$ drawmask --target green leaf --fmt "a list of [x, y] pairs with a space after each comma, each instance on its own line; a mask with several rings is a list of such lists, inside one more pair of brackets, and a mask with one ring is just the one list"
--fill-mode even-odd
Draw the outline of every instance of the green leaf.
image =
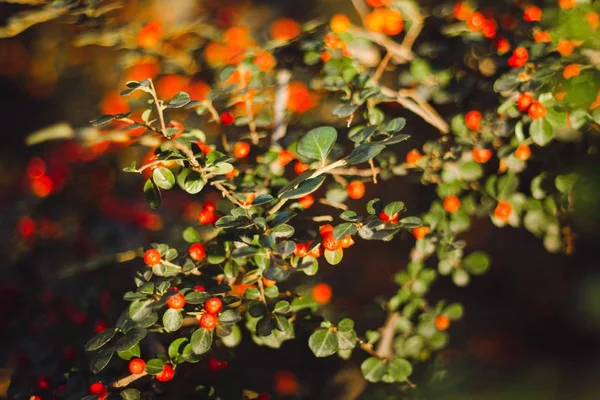
[[333, 115], [334, 115], [340, 118], [344, 118], [349, 116], [353, 114], [359, 107], [358, 105], [350, 104], [338, 104], [333, 110]]
[[353, 222], [358, 220], [358, 216], [357, 213], [351, 210], [347, 210], [347, 211], [342, 212], [339, 217], [343, 220], [346, 221]]
[[147, 330], [142, 328], [134, 328], [127, 332], [127, 334], [118, 340], [115, 345], [115, 351], [123, 351], [127, 350], [131, 348], [137, 344], [144, 338], [145, 338], [147, 334]]
[[459, 167], [460, 178], [467, 181], [472, 181], [476, 180], [481, 177], [483, 173], [483, 169], [481, 165], [475, 161], [471, 161], [462, 163]]
[[452, 320], [456, 320], [460, 319], [463, 315], [464, 311], [464, 309], [462, 305], [458, 303], [453, 303], [449, 305], [442, 311], [442, 314], [446, 316]]
[[355, 223], [348, 222], [350, 223], [343, 223], [335, 227], [333, 231], [333, 235], [335, 239], [340, 240], [344, 238], [345, 236], [349, 235], [353, 235], [357, 233], [357, 228]]
[[579, 174], [575, 173], [568, 173], [570, 174], [558, 175], [555, 179], [555, 186], [561, 193], [566, 194], [570, 192], [573, 188], [579, 178]]
[[137, 344], [132, 347], [126, 350], [118, 352], [117, 353], [119, 357], [125, 360], [129, 360], [134, 357], [139, 357], [140, 355], [140, 348], [139, 344]]
[[218, 318], [220, 323], [231, 324], [233, 324], [241, 320], [241, 316], [238, 310], [234, 309], [228, 309], [219, 314]]
[[183, 107], [189, 103], [190, 101], [190, 95], [184, 92], [180, 92], [177, 94], [168, 102], [166, 106], [169, 108], [179, 108]]
[[114, 327], [103, 331], [97, 334], [86, 343], [84, 347], [85, 351], [93, 351], [97, 350], [101, 348], [113, 338], [117, 331]]
[[399, 143], [408, 140], [411, 136], [407, 134], [397, 134], [384, 140], [383, 143], [386, 145], [391, 145]]
[[130, 388], [123, 390], [120, 394], [121, 398], [124, 400], [139, 400], [141, 399], [141, 395], [139, 391], [136, 389]]
[[501, 177], [498, 181], [498, 198], [504, 200], [506, 199], [513, 193], [517, 190], [519, 184], [519, 180], [517, 176], [510, 174]]
[[381, 381], [386, 372], [386, 364], [382, 363], [384, 362], [378, 358], [374, 357], [368, 357], [361, 365], [361, 371], [364, 377], [367, 381], [375, 383]]
[[162, 321], [164, 326], [167, 331], [172, 332], [176, 331], [182, 326], [183, 322], [183, 317], [180, 311], [173, 309], [169, 308], [163, 315]]
[[279, 300], [275, 305], [273, 309], [273, 313], [285, 314], [286, 313], [290, 312], [291, 308], [290, 304], [289, 302], [284, 300]]
[[138, 300], [131, 303], [128, 311], [131, 319], [137, 322], [142, 320], [150, 314], [152, 310], [151, 311], [150, 304], [153, 303], [149, 300]]
[[96, 374], [103, 370], [107, 366], [111, 359], [114, 353], [114, 347], [110, 347], [106, 348], [100, 350], [95, 354], [91, 360], [90, 365], [90, 369], [92, 373]]
[[378, 125], [382, 123], [384, 119], [385, 116], [383, 112], [378, 108], [373, 106], [374, 107], [368, 107], [367, 110], [367, 116], [368, 120], [371, 125]]
[[486, 272], [489, 267], [490, 263], [489, 257], [486, 253], [480, 252], [473, 252], [466, 257], [463, 261], [464, 268], [470, 272], [475, 275], [480, 275]]
[[387, 373], [393, 382], [402, 382], [406, 380], [412, 373], [413, 369], [411, 363], [404, 359], [396, 358], [388, 363], [387, 369]]
[[191, 339], [191, 344], [193, 352], [198, 355], [206, 353], [211, 347], [213, 339], [213, 331], [205, 329], [201, 327], [192, 334]]
[[521, 82], [520, 81], [517, 74], [511, 72], [506, 74], [505, 74], [498, 78], [494, 84], [494, 90], [497, 92], [504, 92], [513, 90], [517, 88]]
[[172, 341], [168, 348], [168, 354], [170, 359], [176, 359], [179, 354], [180, 354], [179, 350], [182, 344], [183, 344], [189, 340], [185, 337], [181, 337], [176, 339]]
[[544, 146], [548, 144], [554, 137], [554, 130], [551, 124], [547, 120], [543, 119], [535, 119], [530, 125], [529, 133], [532, 139], [536, 144], [540, 146]]
[[302, 182], [297, 188], [284, 193], [280, 197], [283, 199], [295, 199], [300, 198], [317, 190], [322, 184], [326, 179], [325, 175], [321, 175], [314, 178], [308, 179]]
[[352, 329], [343, 331], [341, 330], [337, 331], [338, 346], [340, 350], [348, 350], [352, 349], [356, 346], [357, 342], [357, 336], [356, 332]]
[[404, 226], [402, 227], [404, 227], [409, 229], [422, 226], [423, 225], [423, 221], [419, 218], [417, 217], [412, 216], [401, 219], [399, 222]]
[[348, 157], [347, 162], [352, 165], [361, 163], [366, 162], [374, 158], [384, 150], [386, 146], [380, 143], [363, 143], [354, 149]]
[[385, 128], [388, 133], [392, 134], [396, 133], [400, 131], [405, 127], [406, 123], [406, 119], [401, 117], [393, 119], [389, 121]]
[[334, 251], [328, 250], [324, 250], [324, 256], [328, 263], [332, 265], [336, 265], [340, 263], [343, 257], [343, 250], [341, 247]]
[[154, 359], [148, 360], [146, 363], [146, 367], [145, 369], [148, 374], [152, 375], [156, 375], [162, 372], [164, 368], [164, 363], [161, 359], [155, 358]]
[[143, 190], [146, 200], [152, 209], [156, 209], [160, 207], [161, 201], [161, 195], [159, 190], [155, 183], [150, 179], [148, 179], [145, 184]]
[[160, 188], [167, 190], [171, 189], [175, 183], [175, 178], [172, 172], [168, 169], [164, 167], [158, 167], [154, 168], [152, 172], [152, 178], [155, 184]]
[[326, 357], [336, 353], [339, 347], [337, 338], [335, 332], [329, 329], [319, 329], [312, 334], [309, 338], [309, 347], [317, 358]]
[[311, 130], [299, 139], [296, 149], [297, 153], [302, 156], [309, 159], [320, 160], [323, 164], [326, 159], [337, 139], [337, 131], [332, 127], [320, 127]]
[[113, 115], [102, 115], [90, 121], [89, 121], [92, 126], [100, 126], [108, 123], [115, 119]]
[[184, 240], [188, 243], [196, 243], [200, 241], [200, 236], [197, 230], [191, 226], [189, 226], [183, 231], [182, 236]]
[[178, 177], [181, 180], [183, 189], [190, 194], [196, 194], [200, 192], [204, 188], [205, 184], [201, 176], [198, 172], [187, 169], [183, 169]]

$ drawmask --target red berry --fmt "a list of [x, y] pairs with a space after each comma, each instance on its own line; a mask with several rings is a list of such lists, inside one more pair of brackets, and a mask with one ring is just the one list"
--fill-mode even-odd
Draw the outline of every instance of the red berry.
[[479, 111], [475, 110], [470, 110], [472, 111], [467, 112], [465, 116], [465, 123], [468, 128], [472, 130], [479, 130], [481, 125], [482, 115]]
[[193, 261], [199, 261], [205, 258], [206, 252], [205, 253], [205, 248], [202, 244], [198, 243], [193, 243], [189, 248], [189, 254]]
[[339, 240], [335, 239], [335, 238], [332, 232], [330, 232], [323, 236], [322, 242], [323, 246], [326, 250], [335, 251], [341, 247], [341, 244]]
[[222, 124], [227, 126], [233, 124], [235, 120], [234, 116], [229, 112], [223, 112], [222, 114], [221, 112], [220, 119]]
[[137, 375], [143, 373], [145, 370], [145, 361], [140, 358], [134, 358], [130, 360], [129, 365], [129, 370], [131, 374]]
[[103, 399], [107, 394], [108, 392], [107, 387], [101, 382], [95, 382], [91, 384], [90, 384], [88, 388], [88, 393], [91, 395], [95, 395]]
[[250, 153], [250, 144], [246, 142], [236, 142], [233, 147], [233, 149], [234, 157], [238, 159], [242, 159], [247, 157]]
[[516, 103], [519, 110], [523, 112], [527, 110], [529, 108], [533, 101], [533, 96], [529, 93], [521, 93], [517, 99]]
[[195, 286], [194, 286], [193, 290], [197, 292], [205, 292], [206, 290], [207, 289], [203, 286], [201, 285], [197, 285]]
[[352, 199], [359, 199], [363, 197], [365, 193], [365, 184], [361, 181], [354, 180], [349, 183], [347, 188], [348, 196]]
[[161, 260], [161, 256], [159, 251], [155, 249], [150, 249], [145, 252], [144, 257], [144, 262], [149, 266], [153, 266], [158, 264]]
[[443, 202], [443, 206], [445, 210], [449, 213], [453, 213], [459, 210], [461, 203], [460, 199], [456, 196], [455, 195], [451, 195], [444, 198]]
[[215, 328], [218, 322], [218, 319], [216, 315], [209, 313], [204, 313], [200, 318], [199, 322], [201, 327], [207, 330], [211, 330]]
[[515, 151], [515, 157], [520, 160], [524, 161], [528, 160], [531, 155], [531, 151], [530, 147], [526, 144], [520, 144]]
[[160, 373], [155, 376], [158, 381], [163, 382], [167, 382], [173, 379], [175, 373], [173, 367], [169, 364], [165, 364], [163, 369]]
[[412, 232], [414, 237], [418, 240], [425, 238], [425, 237], [430, 231], [430, 227], [426, 226], [420, 226], [422, 227], [417, 227], [413, 228]]
[[421, 153], [418, 150], [414, 149], [410, 151], [409, 151], [406, 156], [406, 163], [413, 165], [417, 163], [422, 157]]
[[322, 236], [326, 235], [328, 233], [332, 232], [334, 228], [333, 227], [331, 224], [326, 224], [319, 227], [319, 235]]
[[397, 213], [396, 213], [391, 217], [387, 215], [384, 211], [381, 211], [379, 215], [379, 219], [385, 222], [393, 223], [397, 223], [399, 218], [399, 214]]
[[209, 225], [213, 222], [214, 216], [214, 212], [206, 209], [202, 209], [198, 214], [198, 222], [203, 225]]
[[222, 309], [223, 308], [223, 304], [221, 299], [217, 297], [212, 297], [205, 302], [204, 306], [207, 312], [213, 314], [218, 314]]
[[528, 6], [524, 11], [524, 19], [527, 23], [528, 22], [540, 21], [542, 17], [542, 9], [536, 6]]
[[306, 244], [302, 243], [297, 243], [295, 248], [294, 251], [294, 255], [297, 257], [301, 258], [306, 256], [307, 255], [308, 247]]
[[309, 170], [310, 169], [309, 165], [305, 164], [300, 161], [296, 161], [296, 162], [294, 165], [294, 170], [297, 175], [299, 175]]
[[446, 316], [442, 315], [435, 318], [435, 325], [438, 330], [441, 331], [447, 330], [450, 324], [450, 319]]
[[213, 372], [217, 372], [222, 371], [226, 369], [228, 365], [228, 362], [219, 360], [214, 357], [210, 356], [212, 357], [209, 357], [208, 365], [209, 369]]
[[[307, 255], [314, 258], [319, 258], [321, 254], [321, 245], [319, 244], [313, 248], [309, 251], [308, 251]], [[307, 243], [307, 247], [310, 247], [313, 241], [311, 241]]]
[[185, 306], [186, 302], [185, 297], [182, 293], [177, 293], [169, 298], [167, 301], [167, 306], [172, 309], [178, 310], [182, 309]]
[[512, 213], [512, 206], [509, 202], [505, 201], [499, 201], [497, 206], [494, 211], [494, 216], [500, 220], [504, 221], [508, 221]]
[[37, 386], [41, 389], [48, 389], [50, 386], [50, 382], [49, 378], [44, 376], [45, 377], [39, 377], [37, 380]]
[[206, 201], [203, 206], [203, 209], [206, 210], [213, 212], [217, 211], [216, 210], [216, 205], [211, 201]]
[[533, 119], [539, 119], [544, 118], [546, 114], [546, 110], [545, 106], [541, 103], [536, 101], [537, 102], [533, 102], [529, 108], [528, 112], [529, 116]]
[[472, 149], [472, 151], [473, 159], [478, 163], [482, 164], [488, 162], [492, 156], [492, 151], [488, 149], [478, 148], [476, 147]]
[[344, 249], [351, 247], [354, 243], [354, 242], [351, 235], [347, 235], [342, 239], [340, 241], [341, 247]]
[[278, 162], [281, 166], [285, 166], [289, 164], [295, 157], [294, 153], [288, 150], [283, 150], [278, 153]]
[[302, 208], [307, 209], [313, 206], [315, 202], [314, 197], [312, 194], [309, 194], [304, 196], [298, 200], [299, 203]]

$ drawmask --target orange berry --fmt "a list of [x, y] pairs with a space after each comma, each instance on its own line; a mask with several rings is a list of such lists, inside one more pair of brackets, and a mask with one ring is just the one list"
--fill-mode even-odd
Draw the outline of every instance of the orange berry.
[[536, 101], [537, 102], [533, 102], [529, 108], [528, 112], [529, 116], [533, 119], [540, 119], [546, 116], [546, 110], [545, 106], [541, 103]]
[[516, 104], [519, 110], [523, 112], [527, 110], [530, 106], [533, 103], [534, 99], [531, 93], [521, 93], [517, 99]]
[[256, 197], [256, 193], [245, 193], [244, 196], [245, 196], [244, 200], [240, 201], [241, 205], [247, 206], [251, 205], [254, 201]]
[[272, 70], [276, 66], [276, 61], [273, 55], [269, 52], [263, 51], [258, 54], [254, 57], [253, 62], [257, 66], [258, 66], [260, 70], [264, 72]]
[[472, 130], [479, 130], [481, 126], [482, 115], [479, 111], [475, 110], [471, 110], [465, 114], [465, 123], [468, 128]]
[[153, 266], [158, 264], [161, 260], [161, 255], [159, 251], [155, 249], [150, 249], [145, 252], [144, 257], [144, 262], [149, 266]]
[[564, 68], [563, 73], [563, 77], [566, 79], [570, 79], [574, 77], [579, 76], [580, 72], [580, 67], [576, 64], [569, 64]]
[[125, 76], [126, 81], [140, 81], [148, 78], [153, 79], [159, 74], [160, 70], [160, 64], [154, 59], [147, 59], [145, 60], [141, 60], [137, 62], [127, 69]]
[[435, 325], [439, 332], [440, 331], [444, 331], [448, 329], [450, 324], [450, 320], [447, 316], [441, 315], [435, 318]]
[[426, 226], [420, 226], [422, 227], [417, 227], [413, 228], [412, 232], [414, 237], [418, 240], [420, 240], [424, 238], [430, 231], [430, 227]]
[[569, 41], [565, 39], [560, 39], [557, 45], [557, 51], [563, 56], [567, 56], [571, 55], [573, 51], [575, 46], [574, 46], [573, 42]]
[[310, 92], [304, 83], [295, 81], [297, 82], [291, 82], [288, 86], [288, 97], [287, 108], [293, 112], [302, 113], [307, 111], [314, 107], [316, 104]]
[[297, 200], [302, 208], [307, 209], [313, 206], [315, 202], [314, 196], [311, 194], [309, 194], [304, 196]]
[[531, 155], [531, 151], [530, 147], [526, 144], [520, 144], [515, 151], [515, 157], [521, 161], [525, 161], [529, 159]]
[[348, 196], [352, 199], [359, 199], [363, 197], [365, 193], [365, 184], [361, 181], [354, 180], [349, 183], [347, 189]]
[[550, 35], [548, 31], [542, 30], [536, 29], [538, 30], [534, 30], [534, 41], [537, 43], [549, 43], [551, 40]]
[[324, 236], [329, 233], [333, 232], [334, 228], [333, 227], [331, 224], [326, 224], [319, 227], [319, 234], [320, 236]]
[[600, 19], [598, 13], [594, 12], [587, 12], [585, 16], [586, 20], [590, 26], [593, 31], [596, 31], [599, 25], [599, 21]]
[[472, 11], [470, 7], [467, 3], [462, 1], [459, 1], [455, 3], [453, 10], [453, 14], [456, 19], [464, 21], [468, 19], [471, 15]]
[[497, 53], [501, 55], [505, 54], [506, 53], [510, 50], [511, 46], [509, 41], [505, 38], [501, 38], [497, 40], [496, 45]]
[[527, 22], [531, 22], [540, 21], [542, 17], [542, 9], [536, 6], [530, 6], [524, 9], [524, 20]]
[[274, 280], [271, 280], [264, 277], [262, 277], [263, 284], [267, 287], [271, 287], [276, 285], [278, 283]]
[[346, 43], [339, 38], [336, 34], [329, 32], [324, 38], [324, 42], [326, 46], [334, 50], [344, 49], [346, 47]]
[[294, 255], [297, 257], [301, 258], [306, 256], [307, 255], [308, 245], [307, 245], [303, 243], [297, 243], [295, 248], [294, 251]]
[[321, 54], [321, 59], [324, 63], [330, 60], [332, 56], [330, 55], [332, 54], [327, 51], [323, 51]]
[[575, 7], [576, 5], [576, 0], [559, 0], [559, 4], [560, 8], [564, 10]]
[[461, 203], [460, 199], [456, 196], [455, 195], [451, 195], [444, 198], [443, 202], [443, 206], [445, 210], [449, 213], [453, 213], [459, 210]]
[[113, 91], [107, 93], [102, 99], [100, 105], [100, 110], [102, 114], [109, 114], [113, 115], [118, 114], [123, 114], [129, 112], [130, 108], [127, 100], [123, 97], [117, 92]]
[[388, 0], [366, 0], [366, 3], [370, 6], [374, 8], [381, 7], [387, 4]]
[[402, 31], [404, 26], [403, 17], [402, 13], [396, 10], [387, 9], [387, 11], [384, 16], [384, 21], [383, 32], [389, 36], [393, 36], [397, 35]]
[[326, 250], [335, 251], [339, 249], [341, 245], [340, 241], [336, 239], [331, 231], [323, 236], [322, 241], [323, 246]]
[[413, 165], [415, 165], [422, 157], [421, 153], [418, 150], [414, 149], [410, 151], [409, 151], [406, 156], [406, 163]]
[[474, 160], [478, 163], [482, 164], [487, 162], [491, 159], [492, 155], [492, 151], [488, 149], [485, 149], [476, 147], [472, 149], [472, 155]]
[[222, 309], [223, 308], [223, 304], [221, 299], [217, 297], [213, 297], [209, 299], [204, 303], [204, 307], [208, 313], [214, 314], [218, 314]]
[[238, 171], [234, 168], [224, 176], [229, 179], [234, 179], [236, 176]]
[[494, 216], [499, 219], [506, 222], [510, 217], [512, 213], [512, 207], [510, 203], [506, 201], [499, 201], [497, 206], [494, 211]]
[[385, 222], [393, 223], [397, 223], [399, 218], [399, 213], [395, 213], [392, 217], [388, 216], [384, 211], [381, 211], [379, 215], [379, 219]]
[[278, 153], [278, 157], [277, 157], [279, 165], [284, 166], [288, 165], [295, 157], [294, 153], [288, 150], [283, 150]]
[[130, 360], [129, 365], [129, 369], [130, 373], [136, 375], [140, 374], [145, 371], [145, 361], [139, 358], [134, 358]]
[[[321, 254], [321, 246], [319, 243], [318, 245], [309, 251], [307, 253], [308, 256], [315, 258], [319, 258]], [[313, 241], [309, 241], [307, 244], [307, 245], [309, 248]]]
[[338, 33], [343, 33], [347, 31], [350, 27], [351, 25], [350, 21], [348, 17], [342, 14], [337, 14], [332, 17], [332, 18], [330, 22], [330, 29], [334, 32], [340, 34]]
[[490, 18], [486, 18], [488, 19], [485, 19], [482, 27], [481, 32], [483, 36], [489, 39], [492, 39], [496, 37], [497, 26], [496, 21]]
[[193, 261], [199, 261], [205, 258], [206, 252], [205, 253], [205, 248], [202, 244], [198, 243], [193, 243], [189, 248], [189, 254]]
[[171, 74], [161, 76], [156, 83], [156, 90], [160, 98], [166, 99], [170, 99], [180, 92], [185, 90], [188, 86], [190, 81], [190, 77], [179, 75]]
[[194, 81], [187, 86], [185, 90], [190, 96], [191, 100], [200, 101], [204, 101], [209, 93], [212, 91], [211, 87], [207, 83], [203, 81]]
[[178, 310], [182, 309], [185, 306], [186, 302], [185, 297], [182, 293], [177, 293], [169, 298], [167, 302], [167, 306], [172, 309]]
[[214, 219], [214, 212], [209, 210], [204, 209], [198, 212], [198, 222], [203, 225], [208, 225], [212, 223]]
[[163, 34], [162, 24], [158, 21], [151, 21], [146, 24], [139, 32], [137, 38], [137, 42], [140, 47], [145, 48], [150, 48], [155, 46], [160, 40]]
[[250, 148], [251, 150], [250, 144], [246, 142], [236, 142], [233, 147], [233, 149], [234, 157], [238, 159], [242, 159], [247, 157], [250, 153]]
[[485, 21], [485, 17], [482, 13], [478, 12], [473, 12], [466, 21], [468, 29], [472, 31], [479, 31], [483, 28]]
[[332, 295], [332, 288], [329, 284], [323, 283], [317, 283], [312, 289], [311, 294], [314, 300], [319, 304], [323, 305], [329, 303], [331, 299]]
[[365, 16], [364, 23], [367, 29], [374, 32], [382, 32], [384, 28], [385, 24], [385, 12], [381, 9], [376, 9], [369, 13]]
[[310, 168], [310, 166], [301, 162], [302, 161], [296, 161], [296, 163], [294, 165], [294, 172], [298, 175], [299, 175], [309, 170]]
[[224, 32], [223, 37], [225, 43], [236, 46], [241, 47], [248, 47], [254, 43], [250, 37], [250, 29], [246, 27], [242, 26], [231, 26]]
[[270, 27], [270, 31], [271, 35], [274, 39], [281, 40], [290, 40], [298, 36], [301, 32], [301, 28], [299, 23], [292, 19], [288, 18], [282, 18], [273, 22]]
[[162, 371], [159, 374], [155, 375], [156, 380], [160, 382], [167, 382], [173, 379], [175, 373], [173, 367], [169, 364], [165, 364]]
[[341, 247], [344, 249], [351, 247], [354, 243], [353, 239], [351, 235], [347, 235], [342, 239], [340, 241]]
[[207, 313], [202, 314], [200, 318], [199, 323], [201, 327], [207, 330], [211, 330], [215, 328], [218, 323], [218, 317], [215, 315], [207, 312]]

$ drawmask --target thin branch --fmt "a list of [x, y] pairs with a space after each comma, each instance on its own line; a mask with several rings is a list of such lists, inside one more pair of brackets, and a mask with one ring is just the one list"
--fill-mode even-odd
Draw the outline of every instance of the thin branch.
[[[449, 133], [449, 127], [445, 120], [440, 115], [423, 100], [420, 99], [420, 105], [414, 98], [419, 98], [414, 94], [407, 94], [406, 91], [398, 91], [384, 86], [380, 86], [381, 91], [384, 95], [395, 98], [393, 99], [404, 107], [423, 118], [424, 120], [438, 129], [443, 133]], [[426, 104], [428, 105], [424, 108], [421, 104]]]
[[317, 201], [319, 201], [319, 203], [330, 206], [335, 208], [340, 209], [345, 211], [348, 210], [348, 206], [342, 203], [332, 202], [324, 198], [321, 198]]
[[145, 371], [141, 372], [143, 373], [137, 374], [132, 374], [120, 379], [116, 381], [111, 384], [111, 387], [116, 388], [120, 388], [128, 386], [130, 384], [135, 381], [148, 375], [149, 374]]
[[150, 93], [154, 101], [159, 119], [161, 128], [161, 132], [166, 138], [166, 128], [162, 107], [162, 102], [158, 99], [156, 90], [155, 89], [152, 79], [149, 78], [148, 81], [149, 81], [150, 89], [151, 89]]
[[395, 331], [397, 322], [401, 315], [397, 312], [391, 312], [388, 316], [381, 330], [381, 338], [377, 347], [376, 352], [380, 358], [390, 359], [393, 355], [392, 348], [393, 340], [395, 336], [396, 331]]
[[369, 13], [369, 9], [363, 1], [364, 0], [352, 0], [353, 5], [357, 12], [360, 16], [362, 21], [363, 20], [364, 20], [367, 14]]
[[292, 75], [291, 71], [285, 69], [277, 71], [276, 78], [277, 84], [275, 92], [274, 107], [274, 128], [270, 143], [275, 144], [286, 135], [287, 125], [285, 121], [286, 109], [289, 96], [288, 85]]
[[[332, 175], [353, 176], [370, 176], [374, 173], [372, 169], [368, 169], [346, 168], [339, 168], [332, 170], [328, 171], [327, 173]], [[375, 173], [379, 174], [382, 170], [378, 167], [375, 168]]]
[[231, 195], [230, 191], [226, 188], [219, 182], [211, 181], [211, 185], [218, 189], [222, 194], [225, 197], [233, 203], [239, 206], [244, 207], [236, 198]]
[[330, 215], [322, 215], [320, 216], [315, 216], [310, 219], [315, 222], [331, 222], [335, 219]]
[[376, 184], [377, 184], [377, 173], [374, 164], [373, 159], [370, 159], [368, 163], [369, 163], [372, 176], [373, 183]]
[[384, 57], [379, 64], [377, 69], [374, 74], [372, 79], [376, 82], [378, 82], [380, 78], [388, 64], [392, 56], [392, 54], [388, 51]]

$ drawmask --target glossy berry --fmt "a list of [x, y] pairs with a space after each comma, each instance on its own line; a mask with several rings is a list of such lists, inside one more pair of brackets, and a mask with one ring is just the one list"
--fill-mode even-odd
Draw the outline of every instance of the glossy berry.
[[509, 41], [507, 39], [501, 38], [497, 40], [496, 45], [496, 49], [498, 54], [502, 55], [506, 53], [510, 50], [511, 46]]
[[413, 165], [417, 163], [422, 157], [421, 153], [418, 150], [414, 149], [410, 151], [409, 151], [406, 156], [406, 163]]
[[310, 168], [310, 166], [301, 162], [302, 161], [296, 161], [296, 163], [294, 165], [294, 172], [298, 175], [299, 175], [309, 170]]
[[308, 194], [297, 200], [302, 208], [307, 209], [313, 206], [315, 202], [314, 197], [312, 194]]
[[521, 93], [517, 99], [516, 104], [519, 110], [523, 112], [527, 110], [533, 102], [534, 101], [533, 96], [529, 93]]
[[236, 142], [233, 147], [233, 149], [234, 157], [238, 159], [242, 159], [247, 157], [250, 153], [250, 144], [246, 142], [240, 141], [242, 142]]
[[532, 103], [528, 111], [529, 116], [533, 119], [539, 119], [544, 118], [546, 114], [546, 110], [545, 106], [541, 103], [536, 101]]
[[223, 304], [221, 299], [217, 297], [212, 297], [205, 302], [204, 306], [207, 312], [213, 314], [218, 314], [222, 309], [223, 308]]
[[131, 374], [137, 375], [143, 373], [145, 370], [145, 361], [139, 358], [134, 358], [130, 360], [129, 365], [129, 370]]
[[451, 195], [444, 198], [443, 202], [443, 206], [445, 210], [449, 213], [453, 213], [459, 210], [461, 203], [460, 199], [456, 196], [455, 195]]
[[345, 237], [340, 240], [341, 247], [344, 249], [351, 247], [354, 243], [353, 239], [351, 235], [346, 235]]
[[499, 201], [494, 211], [494, 216], [498, 219], [504, 221], [508, 221], [512, 213], [512, 206], [509, 202], [505, 201]]
[[465, 114], [465, 123], [468, 128], [472, 130], [479, 130], [481, 126], [482, 115], [479, 111], [475, 110], [471, 110]]
[[392, 217], [388, 216], [384, 211], [381, 211], [379, 215], [379, 219], [385, 222], [392, 223], [397, 223], [399, 218], [399, 213], [395, 213]]
[[98, 381], [93, 383], [89, 385], [88, 390], [88, 394], [93, 395], [95, 395], [101, 398], [105, 398], [108, 392], [107, 388], [103, 383]]
[[235, 120], [234, 116], [229, 112], [223, 112], [222, 114], [221, 112], [220, 119], [222, 124], [227, 126], [233, 124]]
[[426, 237], [426, 236], [430, 231], [430, 227], [426, 226], [420, 226], [422, 227], [417, 227], [413, 228], [412, 233], [414, 237], [418, 240], [421, 240]]
[[219, 360], [214, 357], [210, 356], [212, 357], [209, 357], [208, 364], [209, 370], [213, 372], [217, 372], [222, 371], [226, 369], [228, 365], [228, 362]]
[[330, 224], [325, 224], [319, 227], [319, 235], [322, 236], [326, 235], [328, 233], [333, 232], [334, 227]]
[[342, 14], [337, 14], [332, 17], [332, 18], [330, 22], [330, 29], [334, 32], [340, 34], [338, 33], [343, 33], [347, 31], [350, 27], [351, 23], [347, 16], [346, 16]]
[[531, 151], [530, 147], [526, 144], [520, 144], [515, 151], [515, 157], [521, 161], [525, 161], [529, 159], [531, 155]]
[[476, 162], [481, 164], [486, 163], [491, 159], [492, 155], [492, 151], [488, 149], [485, 149], [476, 147], [472, 149], [472, 154], [473, 158]]
[[162, 371], [159, 374], [155, 375], [156, 380], [160, 382], [167, 382], [173, 379], [175, 372], [173, 368], [170, 364], [165, 364]]
[[205, 248], [202, 244], [198, 243], [193, 243], [189, 248], [189, 254], [193, 261], [199, 261], [205, 258], [206, 252], [205, 253]]
[[536, 6], [528, 6], [524, 11], [524, 20], [527, 22], [531, 22], [540, 21], [542, 17], [542, 9]]
[[215, 212], [216, 210], [216, 205], [211, 201], [206, 201], [203, 206], [203, 209], [211, 212]]
[[150, 249], [145, 252], [144, 257], [144, 262], [149, 266], [154, 266], [160, 263], [161, 259], [161, 256], [159, 251], [155, 249]]
[[185, 297], [182, 293], [177, 293], [169, 298], [167, 301], [167, 306], [172, 309], [178, 310], [182, 309], [185, 306], [186, 302]]
[[294, 153], [288, 150], [283, 150], [278, 153], [278, 162], [281, 166], [285, 166], [289, 164], [295, 157]]
[[273, 280], [263, 277], [262, 279], [264, 286], [269, 287], [271, 287], [276, 286], [277, 282], [278, 281]]
[[335, 251], [341, 247], [341, 244], [339, 240], [336, 239], [331, 231], [323, 236], [322, 242], [323, 246], [326, 250]]
[[198, 222], [203, 225], [208, 225], [212, 223], [214, 219], [214, 212], [204, 209], [198, 213]]
[[45, 377], [39, 377], [37, 380], [37, 386], [41, 389], [48, 389], [50, 386], [50, 382], [49, 378], [44, 376]]
[[576, 64], [570, 64], [565, 67], [563, 71], [563, 75], [564, 79], [570, 79], [574, 77], [579, 76], [580, 72], [580, 67]]
[[206, 288], [202, 285], [197, 285], [195, 286], [194, 286], [193, 290], [196, 292], [206, 292]]
[[352, 199], [360, 199], [364, 196], [365, 192], [365, 184], [361, 181], [354, 180], [349, 183], [347, 189], [348, 196]]
[[325, 283], [319, 283], [312, 288], [311, 294], [314, 300], [319, 304], [323, 305], [329, 303], [331, 299], [332, 295], [332, 290], [331, 286]]
[[201, 327], [207, 330], [211, 330], [215, 328], [218, 322], [218, 319], [216, 315], [209, 313], [204, 313], [200, 318], [199, 323]]
[[295, 248], [294, 251], [294, 255], [297, 257], [301, 258], [306, 256], [307, 254], [308, 249], [308, 245], [307, 245], [303, 243], [297, 243]]
[[444, 331], [448, 329], [450, 324], [450, 319], [446, 316], [442, 315], [435, 318], [435, 325], [438, 331]]
[[248, 206], [252, 204], [256, 198], [256, 193], [244, 193], [244, 200], [240, 200], [240, 204], [244, 206]]
[[[307, 255], [314, 258], [319, 258], [321, 255], [321, 246], [319, 243], [317, 246], [313, 248], [308, 251]], [[310, 248], [312, 241], [306, 244]]]

